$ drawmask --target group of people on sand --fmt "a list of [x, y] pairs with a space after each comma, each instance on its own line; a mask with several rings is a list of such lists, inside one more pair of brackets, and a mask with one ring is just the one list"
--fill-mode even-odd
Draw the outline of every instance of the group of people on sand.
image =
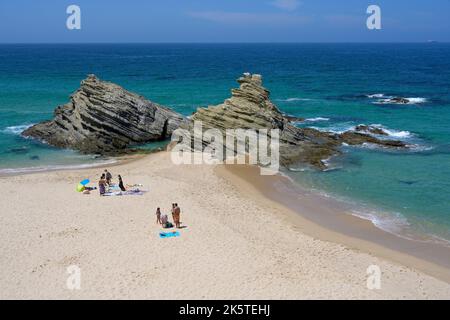
[[[112, 182], [112, 174], [106, 169], [105, 169], [103, 174], [102, 174], [98, 183], [100, 196], [103, 196], [106, 192], [107, 188], [111, 186]], [[119, 181], [118, 185], [121, 191], [126, 191], [121, 175], [118, 175], [118, 181]]]
[[[163, 228], [170, 228], [174, 225], [170, 222], [167, 214], [162, 214], [160, 208], [158, 207], [156, 211], [156, 222], [157, 224], [161, 224]], [[174, 223], [176, 228], [181, 228], [181, 224], [180, 220], [181, 210], [177, 203], [172, 203], [172, 207], [171, 212], [173, 220], [173, 224]]]
[[[181, 224], [180, 220], [181, 210], [177, 203], [172, 203], [172, 207], [171, 212], [173, 221], [173, 225], [169, 220], [168, 214], [162, 214], [161, 209], [158, 207], [156, 211], [156, 223], [161, 225], [164, 228], [171, 228], [175, 225], [176, 228], [181, 228]], [[107, 191], [107, 187], [108, 188], [112, 186], [112, 181], [113, 177], [111, 173], [106, 169], [105, 169], [100, 178], [98, 182], [100, 196], [104, 196]], [[121, 191], [127, 191], [124, 185], [121, 175], [118, 175], [118, 185]]]

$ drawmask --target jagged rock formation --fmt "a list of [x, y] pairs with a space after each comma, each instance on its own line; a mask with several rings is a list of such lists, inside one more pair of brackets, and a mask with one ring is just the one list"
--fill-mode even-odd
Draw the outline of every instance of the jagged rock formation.
[[[195, 149], [193, 140], [200, 137], [195, 137], [193, 127], [195, 121], [202, 121], [203, 131], [213, 128], [219, 129], [225, 136], [225, 129], [280, 129], [280, 163], [285, 166], [300, 162], [310, 164], [321, 169], [325, 168], [324, 160], [340, 153], [339, 148], [344, 142], [350, 145], [359, 145], [365, 143], [371, 143], [386, 147], [402, 148], [407, 146], [402, 141], [382, 140], [365, 133], [351, 131], [340, 134], [319, 131], [311, 128], [300, 128], [293, 125], [290, 117], [283, 115], [280, 111], [269, 99], [270, 92], [262, 86], [262, 77], [258, 75], [252, 75], [247, 73], [237, 80], [240, 85], [239, 89], [232, 89], [232, 96], [219, 105], [206, 108], [199, 108], [191, 118], [191, 122], [183, 124], [181, 128], [191, 132], [192, 145]], [[202, 148], [208, 145], [209, 141], [202, 141]]]
[[[100, 80], [92, 74], [82, 81], [79, 89], [72, 95], [69, 103], [56, 108], [53, 120], [38, 124], [24, 131], [22, 136], [35, 138], [57, 147], [75, 149], [85, 153], [106, 154], [115, 154], [128, 151], [131, 146], [169, 138], [178, 127], [193, 132], [194, 121], [202, 121], [203, 131], [210, 129], [218, 129], [225, 135], [226, 129], [280, 129], [280, 164], [287, 166], [300, 162], [310, 164], [319, 168], [326, 168], [323, 160], [340, 153], [339, 148], [343, 143], [354, 145], [369, 143], [391, 148], [402, 148], [407, 147], [403, 142], [376, 138], [372, 134], [381, 136], [382, 132], [373, 127], [361, 125], [354, 130], [339, 134], [323, 132], [310, 128], [301, 128], [294, 126], [293, 122], [301, 119], [284, 115], [270, 100], [270, 92], [262, 86], [262, 77], [258, 75], [245, 74], [237, 80], [241, 87], [232, 90], [232, 96], [219, 105], [206, 108], [199, 108], [189, 121], [171, 110], [150, 101], [141, 96], [127, 91], [118, 85]], [[203, 140], [203, 134], [200, 138], [202, 150], [211, 142]], [[196, 136], [191, 135], [192, 142]], [[193, 148], [198, 147], [192, 144]]]
[[22, 133], [23, 136], [35, 138], [57, 147], [74, 149], [85, 153], [106, 154], [115, 154], [126, 150], [131, 146], [168, 138], [184, 119], [181, 115], [148, 100], [141, 96], [130, 92], [115, 84], [99, 80], [95, 75], [89, 75], [81, 84], [80, 88], [72, 95], [69, 103], [56, 108], [53, 120], [44, 122], [31, 127]]

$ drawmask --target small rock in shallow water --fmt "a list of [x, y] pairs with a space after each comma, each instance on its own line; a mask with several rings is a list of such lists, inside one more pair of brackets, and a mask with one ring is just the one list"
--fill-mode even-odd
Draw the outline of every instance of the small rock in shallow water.
[[20, 154], [24, 154], [29, 152], [29, 149], [26, 147], [16, 147], [18, 148], [13, 148], [9, 149], [9, 152], [14, 153]]
[[400, 183], [408, 185], [412, 185], [418, 183], [419, 181], [402, 180], [398, 180]]

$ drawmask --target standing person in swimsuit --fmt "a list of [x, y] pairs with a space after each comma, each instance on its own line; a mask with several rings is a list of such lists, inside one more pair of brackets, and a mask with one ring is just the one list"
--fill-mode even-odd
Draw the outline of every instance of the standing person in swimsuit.
[[106, 182], [108, 185], [108, 187], [111, 183], [112, 178], [112, 174], [105, 169], [104, 174], [105, 174]]
[[180, 218], [181, 210], [177, 203], [175, 203], [175, 206], [173, 210], [173, 217], [176, 228], [180, 228]]
[[174, 220], [174, 213], [175, 203], [172, 203], [172, 207], [171, 212], [173, 220]]
[[157, 220], [156, 221], [157, 224], [162, 224], [161, 217], [161, 212], [159, 206], [156, 211], [156, 216]]
[[119, 185], [119, 189], [120, 187], [121, 191], [126, 191], [126, 187], [125, 189], [121, 175], [118, 175]]
[[98, 183], [99, 187], [99, 191], [101, 197], [102, 196], [105, 194], [106, 190], [106, 185], [105, 174], [102, 174], [102, 175]]

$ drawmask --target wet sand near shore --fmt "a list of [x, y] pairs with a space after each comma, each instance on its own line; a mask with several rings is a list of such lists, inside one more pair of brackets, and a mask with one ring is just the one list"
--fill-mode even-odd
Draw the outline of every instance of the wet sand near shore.
[[442, 244], [403, 238], [380, 229], [375, 226], [371, 221], [351, 215], [348, 211], [347, 205], [337, 200], [306, 190], [281, 174], [270, 176], [260, 175], [260, 169], [254, 166], [240, 165], [225, 165], [217, 167], [216, 172], [230, 181], [245, 194], [251, 194], [261, 202], [277, 207], [281, 215], [305, 233], [323, 240], [344, 244], [350, 248], [357, 249], [388, 259], [392, 261], [410, 266], [446, 281], [450, 283], [450, 247]]

